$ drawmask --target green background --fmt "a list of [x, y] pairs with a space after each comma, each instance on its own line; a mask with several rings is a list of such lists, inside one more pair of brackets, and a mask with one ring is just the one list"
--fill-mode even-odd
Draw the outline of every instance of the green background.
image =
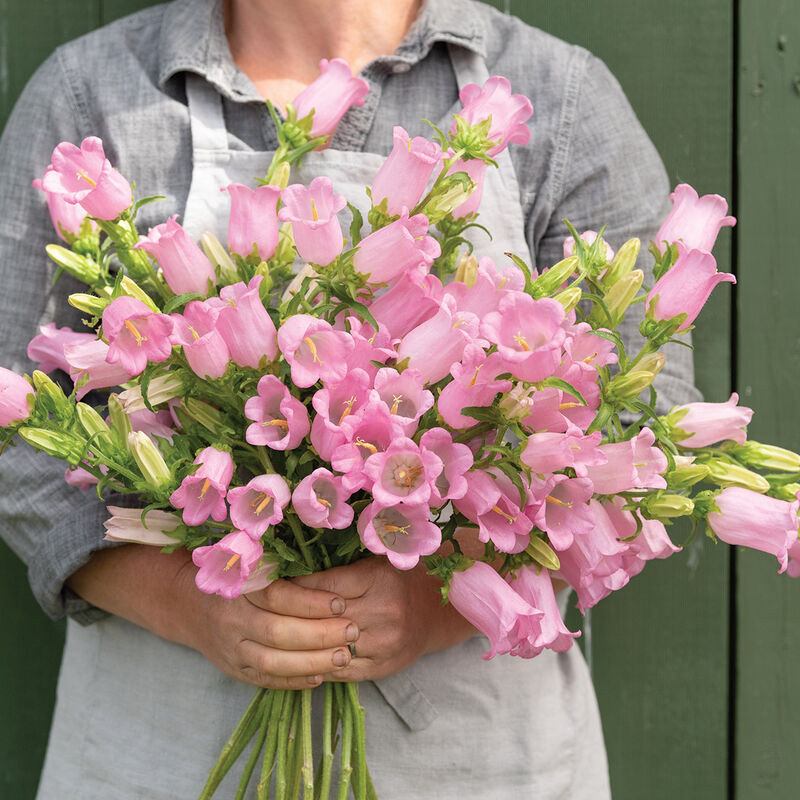
[[[729, 197], [740, 222], [734, 233], [723, 232], [717, 252], [720, 269], [737, 273], [737, 289], [721, 288], [703, 313], [696, 341], [697, 382], [709, 400], [725, 400], [734, 388], [757, 413], [749, 432], [754, 438], [800, 449], [800, 427], [795, 422], [795, 393], [800, 386], [800, 323], [794, 307], [800, 285], [797, 254], [798, 202], [793, 198], [800, 176], [800, 6], [793, 0], [496, 0], [495, 6], [596, 53], [612, 68], [663, 157], [673, 182], [690, 181], [701, 193], [714, 192]], [[584, 644], [594, 676], [605, 729], [615, 799], [688, 797], [706, 800], [780, 800], [798, 797], [793, 760], [800, 751], [800, 695], [794, 677], [800, 665], [800, 582], [777, 576], [774, 558], [714, 545], [699, 536], [680, 556], [652, 564], [622, 592], [604, 601], [584, 623]], [[50, 624], [28, 593], [23, 566], [0, 545], [0, 797], [18, 800], [33, 798], [46, 742], [64, 627]], [[152, 4], [143, 0], [0, 0], [0, 124], [34, 68], [60, 43], [122, 15]]]

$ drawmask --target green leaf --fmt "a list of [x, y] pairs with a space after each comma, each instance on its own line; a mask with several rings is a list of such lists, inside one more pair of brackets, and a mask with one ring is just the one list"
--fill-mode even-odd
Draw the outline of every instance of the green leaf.
[[501, 422], [499, 412], [493, 407], [481, 407], [464, 407], [461, 411], [462, 415], [470, 417], [480, 421], [499, 423]]
[[525, 278], [525, 285], [524, 289], [527, 294], [532, 294], [533, 290], [533, 281], [531, 269], [527, 263], [520, 257], [510, 252], [505, 252], [505, 255], [509, 257], [518, 268], [522, 271]]
[[204, 299], [204, 295], [197, 293], [186, 293], [184, 294], [177, 295], [169, 300], [165, 305], [162, 313], [169, 314], [193, 300], [200, 300]]
[[351, 203], [346, 203], [353, 217], [350, 227], [350, 237], [353, 247], [359, 244], [361, 240], [361, 231], [363, 224], [363, 217], [359, 209]]
[[518, 469], [512, 464], [507, 461], [501, 460], [492, 463], [492, 467], [497, 468], [507, 476], [518, 490], [520, 498], [520, 508], [524, 508], [527, 502], [527, 493], [523, 483]]
[[581, 405], [586, 406], [588, 405], [586, 401], [578, 390], [570, 383], [563, 379], [556, 377], [551, 377], [546, 379], [538, 384], [539, 387], [549, 387], [558, 388], [577, 398]]
[[166, 199], [166, 197], [162, 195], [154, 195], [139, 199], [134, 205], [133, 210], [134, 215], [138, 212], [141, 207], [148, 204]]
[[339, 546], [335, 552], [336, 556], [343, 558], [349, 556], [361, 547], [362, 545], [360, 538], [356, 535], [352, 535], [339, 545]]

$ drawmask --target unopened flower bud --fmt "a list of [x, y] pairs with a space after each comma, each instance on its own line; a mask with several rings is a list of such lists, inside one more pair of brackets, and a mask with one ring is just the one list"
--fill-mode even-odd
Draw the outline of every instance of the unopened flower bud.
[[664, 354], [660, 352], [648, 354], [642, 357], [636, 367], [637, 370], [642, 370], [650, 372], [655, 376], [662, 370], [666, 362], [666, 358]]
[[107, 446], [111, 446], [113, 443], [111, 432], [107, 424], [94, 408], [84, 403], [79, 403], [75, 407], [79, 423], [88, 436], [92, 439], [92, 443], [99, 441]]
[[123, 276], [120, 282], [120, 289], [124, 295], [140, 300], [143, 303], [152, 311], [156, 313], [161, 313], [161, 309], [156, 304], [150, 296], [133, 280], [127, 276]]
[[[152, 379], [148, 385], [147, 396], [150, 406], [157, 406], [183, 394], [184, 384], [180, 377], [175, 374], [169, 373], [165, 375], [160, 375]], [[140, 384], [118, 394], [118, 399], [126, 413], [130, 414], [147, 408], [143, 399]]]
[[273, 260], [282, 263], [289, 263], [293, 262], [295, 258], [294, 241], [292, 231], [291, 222], [283, 222], [279, 228], [279, 236], [278, 245]]
[[[614, 283], [603, 298], [607, 309], [611, 316], [611, 327], [616, 327], [622, 320], [626, 312], [638, 293], [642, 285], [644, 276], [642, 270], [633, 270]], [[602, 320], [608, 321], [604, 310], [600, 307], [595, 307], [592, 316]]]
[[476, 257], [473, 253], [463, 253], [460, 258], [455, 273], [454, 280], [465, 284], [469, 287], [473, 287], [477, 279], [478, 261]]
[[78, 466], [85, 454], [85, 442], [74, 435], [40, 428], [24, 427], [19, 430], [20, 436], [35, 448], [67, 462], [72, 466]]
[[688, 488], [703, 480], [708, 476], [710, 471], [709, 467], [703, 464], [680, 466], [673, 470], [667, 473], [666, 478], [668, 487], [673, 490], [680, 490]]
[[81, 311], [96, 317], [101, 317], [105, 309], [110, 304], [110, 299], [98, 297], [94, 295], [82, 293], [69, 294], [68, 300], [69, 304]]
[[36, 369], [32, 376], [33, 382], [37, 392], [37, 407], [44, 407], [46, 411], [53, 413], [56, 419], [63, 422], [71, 420], [74, 415], [74, 406], [68, 399], [59, 385], [54, 382], [48, 375]]
[[549, 296], [558, 291], [563, 284], [573, 275], [579, 265], [579, 258], [576, 256], [571, 256], [554, 265], [544, 272], [533, 281], [533, 295], [535, 299], [538, 299]]
[[753, 441], [749, 441], [731, 448], [732, 455], [747, 466], [759, 469], [768, 469], [791, 473], [800, 472], [800, 455], [787, 449], [771, 445], [763, 444]]
[[583, 292], [579, 286], [573, 286], [562, 291], [554, 295], [553, 299], [561, 303], [567, 313], [573, 310], [578, 304], [582, 298]]
[[128, 435], [128, 448], [147, 483], [157, 491], [169, 489], [172, 482], [172, 475], [158, 448], [146, 433], [139, 431], [134, 431]]
[[274, 172], [270, 184], [282, 189], [287, 188], [290, 176], [291, 168], [289, 163], [282, 161], [277, 167]]
[[610, 382], [606, 391], [607, 399], [612, 402], [616, 402], [635, 399], [646, 389], [651, 385], [657, 373], [647, 369], [637, 368], [630, 372], [618, 375]]
[[627, 241], [617, 252], [609, 267], [602, 278], [602, 283], [608, 290], [634, 269], [640, 251], [641, 243], [638, 238], [634, 238]]
[[223, 415], [209, 404], [191, 397], [187, 397], [181, 404], [181, 408], [195, 421], [202, 425], [210, 431], [214, 432], [219, 431], [222, 426], [224, 420]]
[[432, 224], [439, 222], [450, 215], [455, 209], [464, 203], [475, 188], [475, 184], [465, 172], [458, 172], [447, 176], [438, 182], [437, 186], [431, 197], [425, 204], [422, 210]]
[[800, 491], [800, 483], [794, 482], [792, 483], [777, 487], [773, 490], [773, 494], [779, 499], [792, 502], [799, 498], [797, 496]]
[[232, 284], [238, 282], [240, 278], [235, 264], [227, 251], [213, 234], [206, 232], [201, 237], [201, 245], [204, 253], [212, 265], [219, 268], [220, 275], [222, 283], [227, 284]]
[[499, 408], [507, 420], [514, 420], [521, 419], [529, 415], [533, 404], [533, 400], [531, 396], [533, 389], [527, 389], [521, 384], [516, 384], [508, 393], [504, 395], [499, 404]]
[[690, 498], [675, 494], [658, 491], [647, 495], [642, 499], [640, 506], [647, 512], [650, 517], [659, 519], [672, 518], [691, 515], [694, 509], [694, 503]]
[[257, 266], [254, 274], [262, 276], [262, 280], [259, 285], [259, 295], [262, 301], [263, 302], [267, 302], [273, 285], [273, 280], [270, 271], [269, 266], [266, 262], [262, 261]]
[[525, 551], [536, 563], [550, 570], [560, 570], [560, 561], [556, 553], [543, 538], [533, 535]]
[[769, 482], [762, 476], [738, 464], [733, 463], [721, 458], [709, 458], [702, 461], [709, 469], [708, 480], [722, 487], [737, 486], [761, 493], [767, 492], [770, 488]]
[[86, 256], [80, 255], [60, 245], [48, 244], [45, 249], [49, 257], [62, 269], [79, 280], [90, 285], [98, 281], [100, 277], [100, 268], [98, 264]]
[[132, 432], [132, 425], [129, 416], [125, 411], [117, 393], [111, 393], [108, 399], [109, 425], [115, 437], [118, 446], [124, 447], [126, 445], [128, 434]]

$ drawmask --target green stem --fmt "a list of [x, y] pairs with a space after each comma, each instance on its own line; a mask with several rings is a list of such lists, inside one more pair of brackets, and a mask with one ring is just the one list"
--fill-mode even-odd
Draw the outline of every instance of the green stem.
[[257, 457], [264, 468], [266, 473], [275, 474], [276, 471], [267, 452], [265, 447], [261, 446], [255, 448]]
[[329, 800], [332, 772], [332, 767], [334, 755], [333, 750], [333, 685], [328, 681], [324, 686], [325, 698], [322, 741], [323, 752], [322, 759], [322, 770], [316, 800]]
[[306, 565], [313, 571], [317, 571], [317, 567], [314, 559], [306, 543], [299, 520], [294, 513], [289, 513], [283, 518], [286, 519], [293, 532], [296, 541], [304, 558]]
[[289, 753], [288, 757], [289, 771], [289, 800], [298, 800], [300, 792], [300, 783], [302, 762], [301, 757], [301, 744], [298, 740], [298, 736], [302, 738], [303, 732], [301, 722], [302, 713], [301, 704], [302, 691], [295, 691], [295, 700], [289, 734]]
[[261, 723], [253, 749], [246, 765], [236, 794], [234, 800], [243, 800], [253, 772], [265, 742], [270, 715], [270, 711], [273, 701], [273, 696], [268, 693], [264, 695], [258, 714], [261, 716]]
[[268, 736], [266, 744], [261, 774], [257, 787], [257, 800], [267, 800], [270, 782], [275, 766], [276, 751], [278, 742], [279, 722], [287, 697], [287, 691], [274, 691], [268, 727]]
[[275, 172], [278, 167], [286, 158], [289, 153], [289, 148], [287, 144], [282, 144], [275, 153], [268, 169], [265, 179], [267, 184], [271, 184]]
[[278, 733], [278, 742], [276, 776], [276, 800], [287, 800], [287, 759], [289, 744], [289, 726], [291, 721], [295, 699], [295, 691], [287, 691], [279, 722]]
[[344, 688], [337, 685], [337, 690], [340, 696], [340, 704], [342, 708], [342, 730], [340, 779], [338, 787], [337, 800], [347, 800], [352, 771], [351, 760], [352, 753], [353, 719], [352, 709], [344, 694]]
[[366, 800], [367, 788], [367, 771], [365, 745], [365, 714], [364, 707], [360, 704], [357, 683], [353, 682], [347, 682], [346, 689], [355, 722], [355, 732], [354, 751], [356, 771], [356, 785], [355, 790], [356, 800]]
[[312, 699], [312, 689], [303, 690], [301, 697], [302, 711], [302, 727], [303, 763], [302, 767], [303, 777], [303, 795], [306, 800], [312, 800], [314, 792], [313, 759], [312, 742], [311, 721]]

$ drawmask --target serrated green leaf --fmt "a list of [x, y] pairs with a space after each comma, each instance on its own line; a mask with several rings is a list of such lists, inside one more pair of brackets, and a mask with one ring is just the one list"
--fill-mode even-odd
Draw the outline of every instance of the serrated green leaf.
[[170, 313], [194, 300], [200, 300], [204, 299], [204, 295], [197, 293], [186, 293], [184, 294], [177, 295], [169, 300], [165, 305], [162, 313], [166, 314], [170, 314]]
[[498, 469], [505, 474], [518, 490], [520, 498], [520, 508], [524, 508], [527, 502], [527, 493], [518, 470], [515, 466], [507, 461], [499, 460], [492, 463], [492, 467]]
[[572, 384], [565, 380], [557, 377], [550, 377], [538, 384], [541, 387], [547, 387], [558, 388], [577, 398], [581, 405], [586, 406], [588, 405], [586, 401], [581, 394]]
[[363, 224], [363, 216], [358, 208], [349, 202], [347, 205], [352, 215], [352, 221], [350, 227], [350, 238], [353, 246], [358, 245], [362, 239], [361, 235], [361, 231]]
[[462, 415], [474, 418], [479, 421], [500, 423], [502, 421], [499, 412], [493, 407], [481, 407], [464, 407], [461, 411]]

